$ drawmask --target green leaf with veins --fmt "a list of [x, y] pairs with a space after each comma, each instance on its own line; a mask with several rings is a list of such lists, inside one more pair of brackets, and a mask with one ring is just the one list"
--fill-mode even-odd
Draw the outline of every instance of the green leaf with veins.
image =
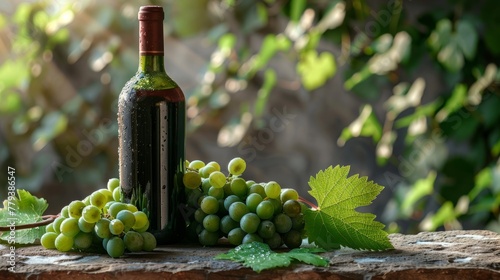
[[[42, 198], [38, 198], [32, 195], [27, 190], [17, 189], [17, 196], [10, 200], [4, 200], [3, 204], [3, 208], [0, 208], [0, 226], [11, 226], [11, 222], [15, 225], [28, 224], [38, 222], [42, 220], [42, 216], [48, 206], [48, 204], [46, 200]], [[11, 236], [11, 231], [4, 232], [0, 235], [0, 239], [8, 242], [15, 241], [16, 244], [32, 244], [45, 233], [45, 226], [38, 227], [26, 229], [15, 230], [15, 235]]]
[[306, 209], [305, 214], [305, 229], [310, 241], [327, 250], [339, 248], [339, 245], [356, 249], [379, 250], [392, 249], [393, 247], [388, 238], [388, 234], [383, 230], [384, 225], [374, 220], [376, 216], [369, 213], [361, 213], [354, 210], [359, 207], [369, 205], [376, 196], [382, 191], [383, 187], [358, 175], [348, 177], [349, 167], [331, 166], [325, 170], [317, 173], [316, 177], [311, 177], [309, 183], [311, 189], [310, 193], [317, 201], [318, 209]]
[[288, 267], [292, 262], [294, 260], [317, 266], [326, 266], [330, 263], [328, 260], [313, 253], [326, 252], [319, 248], [300, 248], [294, 249], [288, 252], [279, 253], [273, 252], [267, 244], [259, 242], [253, 242], [240, 245], [235, 248], [230, 250], [226, 253], [217, 255], [214, 259], [223, 260], [231, 260], [236, 262], [240, 262], [244, 265], [251, 268], [257, 272], [261, 272], [262, 270], [280, 267]]

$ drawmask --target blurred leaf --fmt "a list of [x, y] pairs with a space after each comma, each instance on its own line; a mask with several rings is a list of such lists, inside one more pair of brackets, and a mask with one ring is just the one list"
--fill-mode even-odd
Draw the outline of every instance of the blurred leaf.
[[491, 186], [493, 179], [493, 174], [491, 168], [487, 167], [480, 171], [475, 177], [475, 183], [474, 187], [469, 193], [469, 197], [470, 201], [472, 201], [478, 196], [480, 192], [490, 186]]
[[35, 151], [39, 151], [52, 140], [60, 134], [65, 131], [68, 123], [68, 120], [65, 115], [58, 111], [54, 111], [49, 113], [42, 118], [41, 125], [38, 127], [36, 129], [32, 135], [31, 140]]
[[396, 121], [394, 126], [397, 128], [408, 127], [411, 123], [420, 118], [425, 117], [431, 117], [442, 104], [442, 100], [439, 99], [425, 105], [421, 105], [415, 108], [415, 112], [405, 117], [401, 118], [397, 120]]
[[219, 132], [217, 139], [217, 143], [222, 147], [231, 147], [239, 144], [247, 132], [250, 125], [253, 119], [252, 114], [245, 110], [238, 118], [234, 118], [227, 124], [222, 127]]
[[378, 142], [382, 135], [382, 127], [372, 109], [370, 105], [366, 104], [362, 109], [357, 119], [352, 122], [348, 127], [344, 128], [340, 136], [337, 141], [337, 144], [342, 147], [351, 138], [360, 136], [367, 137], [371, 136], [374, 142]]
[[410, 216], [414, 209], [415, 205], [420, 199], [433, 193], [435, 181], [437, 175], [435, 171], [431, 171], [426, 178], [416, 181], [407, 194], [404, 199], [401, 206], [402, 213], [406, 216]]
[[469, 89], [468, 94], [467, 101], [472, 105], [476, 105], [481, 104], [483, 91], [493, 83], [495, 79], [498, 72], [497, 66], [493, 63], [489, 63], [486, 67], [483, 75], [474, 82]]
[[305, 0], [291, 0], [291, 7], [290, 16], [290, 20], [295, 23], [298, 23], [305, 9], [307, 1]]
[[436, 25], [436, 26], [435, 30], [431, 33], [428, 39], [428, 43], [430, 46], [434, 51], [434, 52], [438, 52], [438, 51], [449, 43], [451, 36], [452, 28], [452, 24], [450, 20], [445, 18], [445, 19], [440, 20]]
[[478, 38], [477, 33], [473, 26], [470, 22], [463, 20], [457, 22], [456, 31], [456, 39], [458, 44], [464, 55], [467, 59], [472, 60], [476, 53], [476, 49]]
[[322, 52], [319, 56], [315, 50], [310, 50], [305, 53], [301, 56], [300, 60], [297, 65], [297, 71], [301, 77], [302, 83], [305, 89], [310, 90], [316, 89], [321, 86], [330, 78], [334, 75], [336, 71], [336, 67], [334, 58], [332, 54], [326, 52]]
[[437, 57], [438, 61], [442, 63], [449, 71], [455, 72], [460, 70], [463, 66], [464, 62], [463, 55], [456, 41], [452, 40], [440, 50]]
[[427, 217], [422, 221], [420, 225], [420, 229], [424, 231], [435, 231], [439, 227], [449, 222], [456, 220], [456, 215], [454, 207], [452, 202], [446, 201], [439, 209], [436, 214], [432, 214]]
[[436, 117], [437, 121], [441, 122], [449, 116], [449, 114], [456, 112], [456, 111], [464, 106], [466, 98], [467, 98], [467, 86], [463, 84], [459, 84], [455, 86], [455, 87], [450, 98], [448, 99], [447, 100], [444, 106], [436, 115]]
[[396, 116], [405, 110], [411, 107], [416, 107], [420, 105], [421, 99], [426, 86], [426, 81], [422, 78], [417, 78], [409, 88], [406, 94], [404, 94], [406, 86], [405, 84], [401, 84], [400, 83], [401, 87], [396, 86], [393, 90], [394, 94], [386, 101], [385, 106], [387, 109], [387, 111], [392, 113]]
[[272, 69], [267, 69], [264, 74], [264, 83], [258, 93], [256, 103], [255, 101], [255, 106], [254, 115], [259, 118], [262, 114], [267, 102], [269, 96], [277, 81], [276, 72]]
[[240, 2], [237, 6], [239, 10], [239, 14], [243, 19], [242, 23], [241, 28], [244, 33], [250, 33], [266, 25], [268, 19], [268, 15], [266, 6], [262, 3], [250, 1], [245, 2], [247, 3]]
[[20, 60], [8, 60], [3, 63], [0, 67], [0, 77], [2, 77], [0, 80], [0, 97], [3, 91], [7, 89], [11, 89], [16, 88], [22, 89], [26, 88], [27, 84], [27, 79], [29, 74], [29, 70], [26, 66], [25, 62], [19, 59]]
[[377, 163], [380, 165], [383, 165], [387, 163], [387, 158], [388, 160], [391, 156], [393, 151], [393, 146], [395, 141], [397, 137], [397, 135], [394, 131], [390, 130], [388, 130], [383, 132], [382, 136], [376, 148]]
[[[167, 16], [172, 20], [175, 32], [181, 36], [185, 37], [193, 35], [206, 30], [210, 28], [212, 24], [212, 20], [210, 17], [210, 13], [207, 13], [207, 11], [209, 0], [200, 0], [198, 1], [172, 1], [171, 3], [172, 9]], [[254, 13], [253, 16], [258, 17]]]
[[371, 50], [375, 53], [383, 53], [389, 50], [393, 42], [393, 37], [391, 34], [387, 33], [380, 36], [374, 40], [370, 47]]
[[0, 93], [0, 98], [3, 102], [0, 102], [0, 113], [3, 114], [13, 113], [18, 112], [18, 111], [22, 106], [22, 102], [20, 97], [19, 94], [13, 91], [1, 90]]

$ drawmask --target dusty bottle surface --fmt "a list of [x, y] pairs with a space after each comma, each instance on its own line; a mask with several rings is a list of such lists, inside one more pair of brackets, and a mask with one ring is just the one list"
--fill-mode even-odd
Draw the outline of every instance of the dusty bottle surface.
[[129, 201], [148, 214], [150, 224], [149, 229], [156, 237], [159, 244], [179, 242], [184, 236], [186, 224], [181, 213], [185, 200], [184, 188], [182, 182], [182, 177], [184, 170], [185, 148], [185, 98], [183, 92], [173, 80], [166, 74], [164, 64], [163, 35], [163, 22], [164, 14], [161, 6], [142, 6], [139, 12], [139, 68], [136, 74], [126, 84], [120, 93], [118, 108], [119, 140], [119, 164], [120, 182], [125, 200]]

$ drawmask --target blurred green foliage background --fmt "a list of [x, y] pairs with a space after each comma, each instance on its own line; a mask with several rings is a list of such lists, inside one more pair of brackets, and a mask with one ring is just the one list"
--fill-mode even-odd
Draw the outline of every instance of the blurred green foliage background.
[[[358, 138], [370, 139], [373, 150], [371, 157], [381, 171], [376, 180], [390, 191], [376, 210], [389, 232], [409, 232], [467, 228], [485, 228], [500, 231], [499, 215], [500, 197], [500, 73], [498, 69], [500, 61], [500, 5], [498, 1], [444, 0], [431, 3], [418, 1], [322, 0], [213, 0], [179, 1], [41, 0], [0, 2], [0, 171], [0, 182], [6, 182], [7, 166], [16, 167], [17, 186], [49, 199], [53, 212], [73, 198], [80, 198], [103, 185], [108, 178], [117, 176], [117, 148], [116, 101], [121, 88], [137, 69], [137, 12], [140, 5], [157, 4], [164, 6], [166, 12], [165, 31], [167, 54], [167, 71], [182, 86], [188, 101], [188, 142], [200, 140], [207, 129], [215, 131], [217, 138], [203, 138], [213, 146], [233, 148], [220, 161], [244, 154], [253, 158], [255, 150], [242, 149], [242, 143], [268, 128], [274, 112], [272, 102], [285, 102], [279, 92], [285, 91], [294, 100], [301, 100], [303, 110], [315, 111], [307, 100], [325, 92], [334, 97], [345, 91], [360, 110], [348, 116], [350, 122], [336, 130], [337, 138], [325, 139], [329, 146], [346, 147]], [[188, 146], [188, 155], [197, 156], [196, 145]], [[337, 164], [335, 155], [329, 155], [330, 164]], [[175, 62], [177, 54], [189, 60]], [[309, 135], [311, 145], [315, 145], [315, 135]], [[0, 192], [2, 201], [6, 194], [4, 187]], [[192, 45], [191, 53], [183, 44]], [[208, 161], [220, 158], [201, 158]], [[194, 64], [198, 72], [191, 72]]]

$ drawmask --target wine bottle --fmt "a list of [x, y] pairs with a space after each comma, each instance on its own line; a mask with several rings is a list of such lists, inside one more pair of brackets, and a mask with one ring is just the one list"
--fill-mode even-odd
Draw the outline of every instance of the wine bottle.
[[166, 73], [164, 63], [163, 26], [164, 13], [162, 6], [142, 6], [138, 12], [139, 26], [139, 64], [138, 71], [126, 84], [119, 95], [118, 110], [119, 138], [119, 166], [120, 182], [124, 199], [136, 205], [138, 209], [144, 211], [148, 214], [150, 231], [154, 234], [159, 244], [173, 243], [183, 239], [186, 225], [181, 212], [186, 199], [182, 179], [184, 170], [185, 152], [185, 98], [181, 89]]

